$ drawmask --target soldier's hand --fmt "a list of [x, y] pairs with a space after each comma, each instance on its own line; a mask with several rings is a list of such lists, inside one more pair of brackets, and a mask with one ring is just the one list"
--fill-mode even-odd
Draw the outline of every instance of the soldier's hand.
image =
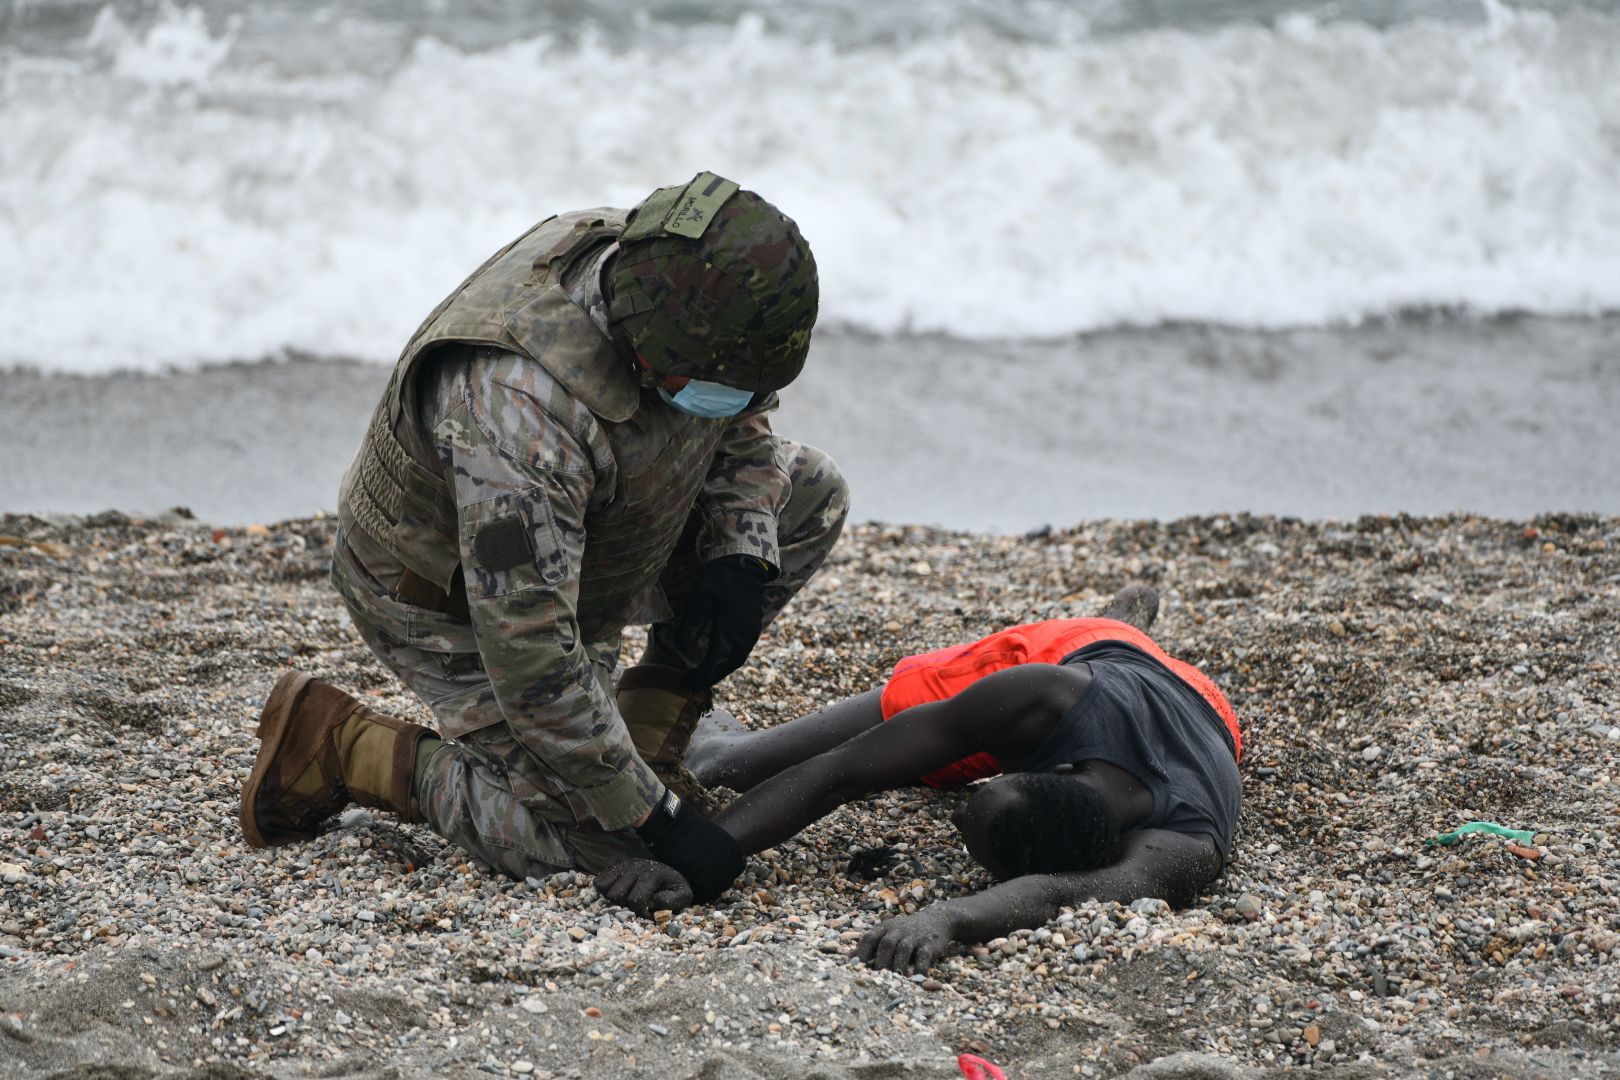
[[634, 828], [655, 859], [672, 867], [690, 884], [692, 896], [697, 902], [708, 903], [726, 891], [746, 867], [746, 856], [734, 837], [721, 826], [703, 817], [697, 810], [667, 789], [648, 821]]
[[596, 875], [594, 883], [597, 890], [609, 902], [623, 906], [644, 917], [661, 910], [680, 911], [691, 905], [693, 898], [691, 887], [684, 877], [670, 865], [648, 859], [628, 859]]
[[729, 555], [705, 563], [680, 615], [677, 641], [682, 649], [694, 649], [706, 628], [708, 637], [707, 653], [697, 666], [684, 674], [682, 682], [690, 690], [706, 690], [743, 665], [760, 636], [764, 619], [764, 591], [772, 570], [760, 559], [745, 555]]

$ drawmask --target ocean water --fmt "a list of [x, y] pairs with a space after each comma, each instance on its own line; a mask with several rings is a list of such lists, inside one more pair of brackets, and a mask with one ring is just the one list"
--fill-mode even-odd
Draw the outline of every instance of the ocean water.
[[1620, 2], [1287, 2], [940, 0], [884, 5], [845, 0], [551, 2], [411, 0], [162, 3], [0, 0], [0, 365], [57, 373], [166, 370], [293, 355], [387, 361], [426, 311], [475, 264], [533, 221], [561, 208], [631, 204], [653, 187], [713, 168], [776, 201], [799, 221], [819, 256], [827, 328], [883, 338], [934, 334], [965, 341], [1052, 340], [1110, 328], [1195, 323], [1258, 329], [1344, 324], [1409, 312], [1591, 316], [1620, 308]]

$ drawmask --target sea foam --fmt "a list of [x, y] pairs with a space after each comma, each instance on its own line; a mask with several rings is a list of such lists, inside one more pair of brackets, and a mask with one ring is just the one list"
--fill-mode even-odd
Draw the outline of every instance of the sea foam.
[[357, 52], [353, 64], [282, 65], [240, 23], [170, 6], [138, 29], [107, 10], [76, 49], [51, 55], [0, 47], [0, 363], [76, 372], [191, 365], [296, 352], [387, 360], [436, 301], [489, 253], [540, 217], [562, 208], [631, 204], [651, 188], [712, 168], [769, 197], [798, 219], [820, 262], [825, 323], [881, 334], [936, 332], [965, 338], [1052, 337], [1111, 326], [1190, 320], [1258, 327], [1330, 323], [1414, 308], [1585, 314], [1620, 307], [1620, 17], [1592, 11], [1514, 12], [1494, 6], [1483, 23], [1419, 20], [1384, 26], [1292, 16], [1274, 23], [1027, 40], [964, 26], [876, 45], [788, 34], [753, 16], [648, 41], [592, 34], [531, 36], [486, 48], [380, 34], [329, 8], [305, 32]]

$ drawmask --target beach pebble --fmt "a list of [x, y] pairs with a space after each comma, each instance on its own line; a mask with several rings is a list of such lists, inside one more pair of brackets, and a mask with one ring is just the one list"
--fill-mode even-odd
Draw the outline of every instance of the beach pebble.
[[[217, 1071], [323, 1072], [359, 1059], [379, 1071], [446, 1070], [578, 1079], [651, 1068], [686, 1076], [713, 1059], [739, 1075], [800, 1076], [941, 1060], [940, 1041], [996, 1060], [1013, 1076], [1049, 1071], [1036, 1031], [1064, 1031], [1063, 1075], [1117, 1076], [1173, 1053], [1217, 1061], [1234, 1076], [1301, 1065], [1338, 1071], [1366, 1051], [1394, 1076], [1429, 1068], [1443, 1054], [1485, 1075], [1526, 1036], [1578, 1020], [1581, 1046], [1620, 1042], [1610, 972], [1619, 956], [1620, 846], [1605, 825], [1620, 794], [1612, 668], [1620, 640], [1595, 584], [1620, 573], [1620, 528], [1578, 515], [1538, 519], [1558, 558], [1518, 549], [1517, 527], [1478, 517], [1376, 517], [1326, 523], [1227, 514], [1217, 518], [1054, 527], [1039, 543], [908, 526], [849, 525], [832, 559], [842, 584], [818, 579], [773, 622], [748, 662], [715, 692], [743, 727], [765, 727], [881, 685], [896, 659], [1021, 622], [1097, 611], [1120, 581], [1149, 574], [1162, 594], [1158, 639], [1219, 682], [1245, 724], [1244, 803], [1225, 873], [1181, 909], [1155, 898], [1070, 904], [1045, 924], [947, 953], [915, 980], [875, 971], [853, 955], [861, 938], [886, 920], [989, 887], [948, 820], [964, 793], [909, 786], [863, 798], [751, 860], [742, 882], [716, 904], [644, 920], [607, 906], [579, 872], [509, 882], [429, 832], [381, 811], [344, 813], [308, 842], [252, 851], [237, 825], [239, 787], [258, 746], [251, 732], [266, 688], [290, 662], [397, 716], [433, 720], [359, 640], [327, 579], [336, 521], [276, 522], [266, 535], [179, 520], [162, 526], [7, 518], [0, 532], [37, 534], [76, 551], [71, 575], [0, 549], [0, 703], [9, 736], [0, 820], [0, 997], [26, 1013], [12, 1023], [40, 1043], [109, 1024], [80, 1001], [104, 1000], [129, 1062], [202, 1060]], [[1446, 848], [1422, 841], [1472, 819], [1536, 829], [1531, 845], [1474, 835]], [[1581, 1075], [1552, 1036], [1533, 1048], [1548, 1075]], [[854, 853], [881, 849], [870, 879], [848, 873]], [[1505, 1020], [1481, 1020], [1481, 994], [1504, 994]], [[1503, 678], [1503, 652], [1527, 672]], [[71, 1063], [112, 1064], [74, 1048]]]

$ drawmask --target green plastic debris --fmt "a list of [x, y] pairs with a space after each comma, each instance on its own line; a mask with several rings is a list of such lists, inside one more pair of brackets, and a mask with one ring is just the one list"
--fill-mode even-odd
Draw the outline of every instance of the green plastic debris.
[[1424, 844], [1445, 846], [1457, 843], [1465, 834], [1482, 833], [1508, 838], [1523, 844], [1532, 843], [1535, 834], [1531, 831], [1511, 829], [1495, 822], [1483, 821], [1471, 821], [1452, 831], [1427, 839]]

